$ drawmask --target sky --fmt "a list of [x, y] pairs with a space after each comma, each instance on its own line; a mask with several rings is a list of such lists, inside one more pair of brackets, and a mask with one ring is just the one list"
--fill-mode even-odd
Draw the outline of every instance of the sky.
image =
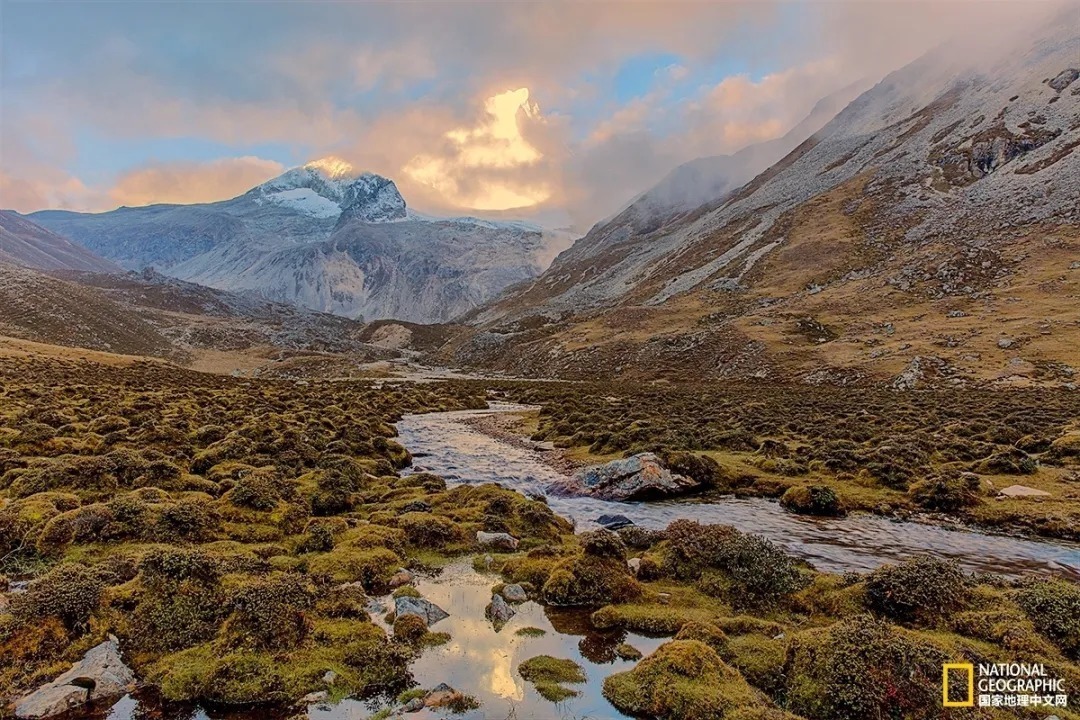
[[579, 0], [575, 2], [431, 2], [90, 1], [74, 2], [0, 0], [0, 206], [26, 212], [47, 208], [101, 211], [124, 205], [201, 202], [231, 198], [291, 167], [329, 156], [394, 179], [410, 207], [429, 213], [531, 218], [581, 229], [612, 213], [684, 161], [729, 152], [782, 135], [804, 118], [819, 99], [856, 81], [879, 78], [971, 25], [973, 16], [992, 23], [1025, 6], [1022, 2], [885, 0], [750, 2]]

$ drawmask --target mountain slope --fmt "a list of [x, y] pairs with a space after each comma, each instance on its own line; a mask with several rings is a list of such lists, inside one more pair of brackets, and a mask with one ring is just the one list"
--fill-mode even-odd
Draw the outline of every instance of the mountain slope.
[[206, 352], [214, 353], [275, 351], [265, 357], [302, 353], [348, 353], [355, 361], [385, 359], [397, 355], [361, 340], [365, 327], [356, 321], [258, 298], [195, 285], [154, 272], [110, 274], [69, 271], [42, 272], [0, 263], [0, 334], [49, 344], [163, 358], [187, 364]]
[[890, 378], [915, 365], [918, 374], [1015, 382], [1044, 381], [1069, 382], [1079, 340], [1077, 302], [1080, 187], [1080, 86], [1075, 79], [1080, 40], [1074, 24], [1059, 23], [976, 68], [964, 68], [935, 52], [894, 73], [853, 101], [820, 131], [739, 190], [691, 212], [642, 227], [618, 218], [590, 232], [539, 278], [471, 316], [477, 330], [445, 351], [456, 361], [522, 372], [588, 377], [612, 372], [645, 376], [685, 373], [697, 377], [800, 377], [810, 381]]
[[542, 271], [548, 243], [559, 240], [526, 223], [492, 222], [471, 218], [436, 219], [410, 212], [392, 180], [368, 173], [354, 175], [346, 162], [328, 159], [292, 169], [234, 199], [211, 204], [125, 208], [97, 215], [46, 210], [32, 215], [35, 220], [132, 269], [152, 266], [175, 277], [220, 289], [256, 292], [270, 299], [355, 318], [394, 318], [419, 322], [441, 322], [488, 300], [509, 285], [534, 277]]
[[121, 270], [118, 266], [90, 252], [84, 248], [12, 211], [0, 210], [0, 262], [8, 263], [43, 270], [78, 270], [96, 272], [115, 272]]

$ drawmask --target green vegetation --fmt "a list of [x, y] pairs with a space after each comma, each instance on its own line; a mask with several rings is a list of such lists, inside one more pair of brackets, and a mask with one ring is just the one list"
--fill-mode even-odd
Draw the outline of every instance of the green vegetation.
[[690, 720], [719, 720], [736, 708], [749, 708], [766, 705], [738, 671], [725, 664], [710, 646], [695, 640], [675, 640], [661, 646], [632, 670], [610, 676], [605, 680], [603, 690], [605, 697], [620, 710], [629, 714]]
[[[1039, 661], [1071, 682], [1080, 681], [1080, 592], [1070, 580], [970, 576], [948, 561], [921, 556], [865, 574], [821, 574], [760, 537], [723, 526], [677, 520], [661, 531], [637, 528], [577, 534], [544, 503], [494, 485], [447, 485], [428, 473], [401, 475], [409, 453], [395, 441], [392, 424], [402, 413], [480, 407], [490, 386], [542, 406], [536, 434], [582, 454], [656, 450], [670, 467], [720, 491], [780, 497], [792, 511], [824, 515], [885, 504], [1026, 525], [1045, 534], [1067, 536], [1076, 530], [1075, 502], [985, 501], [987, 484], [976, 473], [1026, 474], [1023, 481], [1059, 492], [1080, 461], [1066, 417], [1079, 415], [1075, 399], [1034, 392], [1021, 411], [986, 397], [889, 395], [854, 389], [848, 399], [814, 387], [781, 395], [756, 388], [689, 390], [458, 382], [377, 387], [364, 383], [238, 379], [198, 374], [154, 363], [111, 366], [27, 357], [0, 367], [0, 606], [0, 683], [7, 699], [55, 677], [110, 633], [119, 637], [129, 665], [168, 700], [288, 704], [327, 686], [322, 677], [333, 671], [332, 698], [376, 691], [399, 693], [416, 654], [450, 639], [411, 615], [392, 619], [389, 633], [368, 617], [367, 598], [388, 593], [390, 580], [403, 566], [415, 571], [467, 557], [492, 580], [518, 583], [543, 604], [589, 608], [592, 628], [612, 637], [608, 659], [641, 657], [617, 632], [628, 630], [672, 638], [630, 671], [608, 677], [603, 692], [622, 711], [660, 718], [763, 720], [887, 717], [891, 720], [924, 720], [938, 707], [941, 661]], [[521, 664], [521, 674], [552, 702], [574, 697], [585, 673], [570, 660], [539, 656]], [[488, 555], [473, 541], [478, 530], [510, 533], [520, 540], [518, 552]], [[30, 581], [25, 593], [6, 593], [9, 581]], [[541, 637], [540, 628], [521, 628], [517, 636]], [[406, 584], [394, 596], [416, 596]], [[635, 574], [626, 558], [641, 558]]]
[[578, 691], [565, 687], [566, 684], [586, 683], [587, 678], [581, 667], [572, 660], [556, 658], [546, 655], [542, 655], [528, 659], [520, 664], [518, 671], [522, 678], [532, 683], [540, 695], [551, 702], [558, 702], [577, 695]]

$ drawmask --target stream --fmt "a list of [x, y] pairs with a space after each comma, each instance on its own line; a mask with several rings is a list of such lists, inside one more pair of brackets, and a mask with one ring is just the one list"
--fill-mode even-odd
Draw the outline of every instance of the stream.
[[[451, 616], [432, 625], [432, 631], [449, 633], [450, 642], [426, 650], [410, 667], [413, 682], [423, 689], [445, 683], [479, 700], [480, 708], [458, 715], [428, 709], [398, 717], [479, 720], [612, 720], [626, 718], [601, 697], [602, 680], [610, 674], [631, 668], [635, 663], [616, 658], [614, 648], [625, 641], [647, 655], [665, 640], [625, 631], [599, 632], [590, 627], [588, 611], [546, 608], [532, 601], [516, 606], [517, 614], [497, 632], [483, 614], [498, 576], [477, 572], [467, 559], [453, 563], [435, 575], [418, 577], [415, 584], [421, 595], [447, 611]], [[1080, 580], [1080, 549], [1075, 545], [1037, 541], [918, 522], [902, 522], [860, 513], [843, 518], [809, 518], [784, 512], [775, 501], [727, 497], [706, 502], [692, 500], [630, 503], [551, 495], [547, 502], [556, 513], [574, 520], [578, 530], [592, 529], [601, 513], [624, 514], [642, 527], [659, 529], [680, 518], [727, 524], [765, 537], [827, 572], [865, 571], [924, 552], [955, 559], [969, 570], [1014, 575], [1026, 572], [1054, 573]], [[522, 492], [542, 493], [562, 475], [542, 461], [539, 451], [516, 446], [488, 436], [462, 421], [472, 416], [523, 410], [523, 406], [494, 403], [490, 409], [404, 416], [397, 425], [400, 442], [414, 454], [414, 466], [406, 472], [431, 472], [442, 476], [449, 485], [495, 482]], [[286, 719], [291, 715], [267, 710], [242, 712], [190, 706], [163, 706], [150, 695], [124, 697], [108, 709], [78, 717], [114, 720], [225, 720]], [[542, 654], [571, 659], [582, 665], [588, 682], [571, 686], [581, 694], [556, 704], [546, 701], [516, 671], [523, 660]], [[385, 697], [309, 706], [307, 716], [313, 720], [363, 720], [389, 705]], [[546, 631], [539, 637], [527, 637], [515, 633], [526, 626]], [[376, 601], [392, 608], [389, 595]], [[373, 621], [386, 626], [379, 613], [373, 613]]]
[[[900, 561], [922, 552], [956, 559], [968, 570], [1014, 575], [1030, 572], [1048, 572], [1080, 580], [1080, 546], [1062, 542], [1049, 542], [978, 532], [973, 530], [911, 521], [898, 521], [866, 513], [855, 513], [843, 518], [825, 518], [796, 515], [784, 511], [777, 502], [755, 498], [724, 498], [707, 502], [676, 500], [632, 503], [550, 495], [547, 503], [557, 514], [575, 520], [578, 531], [596, 528], [595, 520], [602, 514], [623, 514], [643, 528], [662, 529], [675, 519], [688, 519], [706, 523], [722, 523], [768, 539], [826, 572], [869, 571], [885, 563]], [[523, 493], [542, 493], [562, 475], [537, 457], [537, 451], [517, 447], [490, 437], [461, 421], [469, 416], [520, 411], [524, 406], [494, 403], [490, 409], [405, 416], [397, 425], [400, 442], [415, 455], [413, 471], [428, 471], [442, 476], [450, 484], [495, 482]]]

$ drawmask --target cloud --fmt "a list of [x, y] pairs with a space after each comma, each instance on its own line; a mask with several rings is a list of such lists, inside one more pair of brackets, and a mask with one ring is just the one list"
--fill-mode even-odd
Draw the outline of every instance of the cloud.
[[485, 100], [482, 115], [474, 125], [449, 129], [443, 135], [440, 154], [417, 154], [402, 169], [413, 181], [431, 187], [453, 203], [471, 210], [502, 210], [535, 206], [549, 199], [552, 193], [546, 182], [537, 179], [527, 182], [516, 181], [513, 172], [536, 166], [545, 157], [522, 133], [521, 122], [544, 123], [538, 104], [530, 101], [528, 87], [496, 93]]
[[[65, 6], [65, 11], [47, 14], [33, 3], [14, 4], [5, 14], [0, 134], [5, 203], [35, 210], [46, 205], [96, 209], [115, 203], [222, 199], [258, 181], [260, 157], [282, 162], [336, 154], [356, 165], [394, 178], [410, 205], [429, 212], [538, 215], [565, 210], [581, 228], [609, 214], [681, 163], [697, 157], [734, 152], [747, 144], [781, 135], [801, 120], [818, 99], [863, 76], [877, 78], [950, 36], [992, 46], [1032, 9], [1032, 3], [962, 1], [943, 3], [893, 1], [818, 3], [743, 2], [713, 3], [624, 2], [588, 3], [555, 0], [543, 3], [438, 3], [348, 4], [242, 3]], [[680, 60], [656, 71], [651, 93], [617, 102], [612, 81], [629, 58], [651, 53], [675, 54]], [[162, 164], [140, 147], [173, 139], [215, 142], [229, 159], [213, 163]], [[104, 135], [112, 146], [133, 148], [108, 168], [79, 168], [82, 146]], [[716, 77], [717, 69], [731, 66], [727, 77]]]
[[139, 206], [156, 203], [171, 203], [180, 204], [208, 202], [234, 197], [282, 173], [285, 168], [278, 162], [250, 156], [198, 162], [155, 163], [129, 171], [120, 176], [109, 192], [110, 199], [117, 205]]

